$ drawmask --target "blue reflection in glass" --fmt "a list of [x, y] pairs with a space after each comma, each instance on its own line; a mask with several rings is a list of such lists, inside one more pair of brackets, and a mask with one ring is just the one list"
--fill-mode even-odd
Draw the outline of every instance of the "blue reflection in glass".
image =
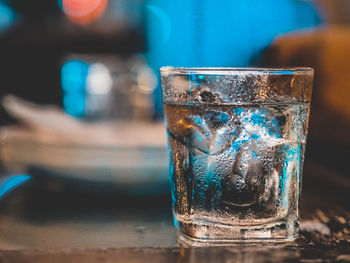
[[0, 186], [0, 198], [1, 198], [7, 193], [16, 187], [31, 179], [31, 176], [29, 175], [15, 175], [9, 177], [2, 182]]

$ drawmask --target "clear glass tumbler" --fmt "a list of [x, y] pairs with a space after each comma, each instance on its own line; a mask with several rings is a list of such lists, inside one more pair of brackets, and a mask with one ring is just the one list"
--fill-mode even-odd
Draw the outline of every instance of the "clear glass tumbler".
[[161, 74], [164, 108], [166, 120], [170, 166], [170, 176], [174, 222], [178, 230], [180, 242], [196, 245], [225, 245], [237, 242], [292, 241], [298, 234], [298, 205], [301, 186], [301, 180], [313, 79], [313, 69], [309, 68], [184, 68], [162, 67]]

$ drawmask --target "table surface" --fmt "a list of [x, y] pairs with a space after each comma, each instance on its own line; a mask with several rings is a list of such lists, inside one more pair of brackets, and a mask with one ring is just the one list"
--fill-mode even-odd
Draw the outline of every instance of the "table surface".
[[116, 192], [92, 192], [83, 187], [79, 187], [55, 178], [33, 178], [18, 186], [0, 197], [0, 262], [180, 262], [199, 262], [203, 261], [228, 262], [350, 262], [350, 205], [348, 201], [350, 196], [350, 179], [315, 163], [305, 162], [301, 205], [300, 236], [295, 242], [285, 245], [242, 245], [231, 247], [197, 248], [185, 248], [178, 245], [176, 238], [176, 232], [172, 224], [169, 193], [165, 191], [159, 195], [131, 194]]

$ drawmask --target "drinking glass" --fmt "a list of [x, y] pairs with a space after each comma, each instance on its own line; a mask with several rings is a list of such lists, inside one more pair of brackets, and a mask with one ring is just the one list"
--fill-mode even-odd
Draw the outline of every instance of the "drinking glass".
[[304, 153], [307, 134], [313, 77], [313, 69], [309, 68], [185, 68], [161, 67], [161, 75], [170, 167], [170, 179], [174, 220], [181, 242], [193, 245], [225, 245], [238, 242], [271, 242], [290, 241], [296, 238], [298, 231], [298, 209]]

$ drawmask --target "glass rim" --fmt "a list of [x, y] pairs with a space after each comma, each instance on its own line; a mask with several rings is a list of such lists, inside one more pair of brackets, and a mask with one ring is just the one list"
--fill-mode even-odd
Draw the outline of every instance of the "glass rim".
[[278, 67], [274, 68], [258, 67], [182, 67], [164, 66], [160, 68], [161, 75], [187, 75], [191, 74], [212, 75], [239, 75], [243, 74], [262, 75], [289, 75], [302, 74], [306, 75], [314, 73], [314, 69], [310, 67]]

